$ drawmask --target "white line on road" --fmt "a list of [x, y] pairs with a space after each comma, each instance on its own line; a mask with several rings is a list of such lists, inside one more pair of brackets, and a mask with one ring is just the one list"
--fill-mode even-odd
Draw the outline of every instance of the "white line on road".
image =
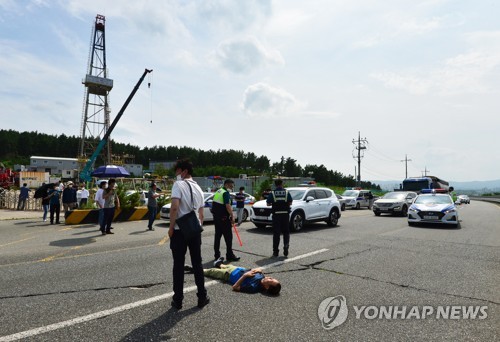
[[[86, 322], [104, 317], [149, 304], [172, 297], [174, 293], [170, 291], [169, 293], [124, 305], [110, 309], [79, 317], [69, 320], [17, 333], [10, 335], [0, 337], [0, 342], [16, 341], [25, 338], [34, 336], [55, 330]], [[328, 249], [321, 249], [319, 250], [304, 254], [291, 258], [269, 264], [260, 268], [264, 269], [280, 266], [281, 265], [321, 253], [328, 251]], [[191, 286], [184, 289], [184, 293], [185, 293], [197, 290], [197, 286]], [[214, 280], [205, 283], [205, 286], [208, 287], [221, 282]]]

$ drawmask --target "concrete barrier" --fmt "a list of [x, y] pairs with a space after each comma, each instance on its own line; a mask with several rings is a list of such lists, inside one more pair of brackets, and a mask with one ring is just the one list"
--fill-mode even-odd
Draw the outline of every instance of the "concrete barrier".
[[[65, 217], [65, 224], [69, 225], [76, 224], [98, 224], [99, 209], [76, 209], [66, 212]], [[136, 208], [124, 210], [120, 209], [115, 210], [113, 221], [130, 221], [147, 220], [149, 217], [147, 208]], [[158, 212], [156, 219], [160, 219], [160, 215]]]

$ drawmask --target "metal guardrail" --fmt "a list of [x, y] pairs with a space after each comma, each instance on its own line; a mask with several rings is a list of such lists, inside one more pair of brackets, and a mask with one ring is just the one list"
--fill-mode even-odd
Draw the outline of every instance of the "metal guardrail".
[[500, 196], [474, 196], [469, 198], [472, 200], [474, 200], [485, 201], [495, 203], [500, 203]]

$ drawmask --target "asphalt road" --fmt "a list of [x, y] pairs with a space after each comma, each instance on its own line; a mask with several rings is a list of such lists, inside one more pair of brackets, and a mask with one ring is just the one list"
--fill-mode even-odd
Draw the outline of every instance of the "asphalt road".
[[[500, 339], [500, 205], [475, 201], [459, 208], [461, 223], [458, 229], [433, 226], [409, 227], [404, 217], [375, 217], [369, 209], [344, 211], [337, 228], [329, 228], [324, 224], [316, 224], [292, 235], [289, 259], [271, 257], [272, 235], [270, 230], [259, 230], [247, 221], [239, 230], [244, 245], [239, 248], [236, 238], [233, 244], [241, 260], [238, 264], [247, 267], [265, 266], [266, 273], [282, 281], [282, 291], [279, 297], [232, 292], [229, 285], [206, 279], [211, 303], [202, 310], [197, 308], [193, 276], [187, 273], [185, 281], [186, 292], [183, 309], [177, 312], [170, 308], [172, 285], [172, 263], [166, 223], [157, 220], [154, 232], [146, 231], [146, 221], [114, 224], [115, 235], [102, 236], [95, 225], [53, 226], [34, 220], [0, 221], [0, 341], [18, 340], [31, 341], [259, 341], [328, 341], [335, 340], [408, 341], [421, 340], [492, 341]], [[348, 316], [344, 323], [327, 331], [318, 317], [318, 307], [326, 298], [344, 295]], [[458, 310], [462, 307], [482, 308], [488, 317], [479, 315], [474, 319], [464, 319], [462, 314], [452, 315], [455, 319], [436, 318], [436, 310]], [[204, 234], [202, 252], [207, 268], [212, 262], [213, 226], [207, 224]], [[405, 317], [378, 318], [377, 312], [388, 306], [401, 308], [406, 305]], [[413, 306], [420, 314], [424, 307], [431, 307], [435, 314], [425, 317], [407, 314]]]

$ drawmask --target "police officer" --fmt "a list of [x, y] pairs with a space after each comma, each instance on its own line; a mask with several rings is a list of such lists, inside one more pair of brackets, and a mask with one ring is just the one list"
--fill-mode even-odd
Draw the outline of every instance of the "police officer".
[[280, 235], [283, 233], [284, 252], [284, 257], [288, 256], [290, 234], [289, 227], [289, 217], [290, 207], [293, 200], [289, 192], [283, 188], [283, 182], [280, 178], [275, 181], [275, 189], [267, 197], [266, 201], [268, 206], [272, 206], [273, 236], [273, 257], [277, 257], [279, 252]]
[[232, 203], [229, 192], [234, 188], [234, 181], [230, 179], [226, 179], [223, 186], [215, 193], [212, 204], [212, 211], [214, 219], [215, 230], [214, 245], [214, 255], [215, 259], [220, 259], [220, 240], [223, 235], [226, 245], [226, 259], [229, 261], [237, 261], [241, 259], [234, 255], [232, 248], [232, 226], [234, 223], [234, 217], [232, 209]]

